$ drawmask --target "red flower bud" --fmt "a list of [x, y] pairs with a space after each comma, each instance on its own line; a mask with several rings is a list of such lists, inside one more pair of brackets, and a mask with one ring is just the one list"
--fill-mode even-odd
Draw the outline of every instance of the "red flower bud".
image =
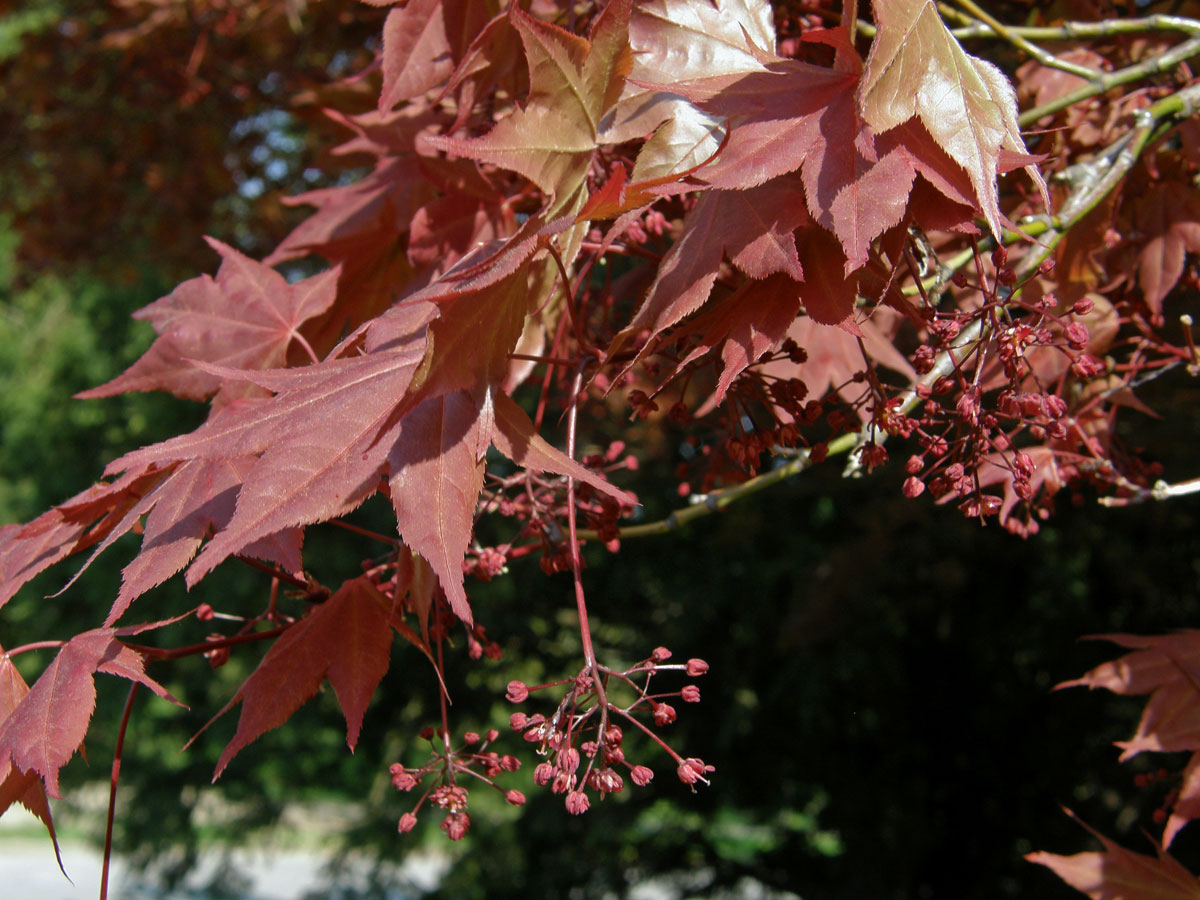
[[399, 766], [399, 764], [394, 764], [391, 769], [392, 783], [395, 788], [402, 791], [409, 791], [420, 783], [420, 779]]
[[567, 794], [565, 803], [568, 812], [573, 815], [580, 815], [587, 811], [590, 805], [590, 802], [586, 794], [581, 790], [577, 791], [573, 791]]
[[715, 767], [709, 765], [705, 765], [702, 760], [695, 758], [690, 758], [683, 761], [679, 766], [677, 772], [679, 779], [688, 784], [693, 784], [699, 781], [703, 781], [707, 784], [707, 779], [704, 777], [707, 772], [715, 771]]
[[650, 782], [654, 776], [654, 772], [646, 766], [638, 765], [631, 770], [630, 776], [632, 781], [639, 786], [644, 786]]
[[509, 681], [507, 688], [506, 699], [514, 703], [520, 703], [527, 699], [528, 695], [528, 688], [524, 683], [518, 680]]
[[696, 703], [700, 702], [700, 692], [698, 686], [694, 685], [685, 685], [681, 692], [681, 697], [684, 702], [692, 703]]
[[401, 833], [408, 833], [417, 825], [417, 817], [411, 813], [405, 813], [400, 817], [397, 830]]
[[450, 840], [457, 841], [463, 838], [469, 829], [470, 821], [467, 812], [455, 812], [447, 815], [440, 826]]
[[559, 755], [558, 762], [558, 768], [565, 772], [574, 772], [578, 769], [580, 762], [580, 755], [577, 749], [569, 748]]
[[652, 652], [651, 657], [655, 662], [664, 662], [672, 656], [671, 651], [664, 647], [658, 647]]
[[526, 799], [522, 792], [515, 790], [510, 790], [505, 794], [505, 798], [508, 803], [515, 806], [522, 806], [526, 801]]
[[687, 674], [691, 677], [698, 677], [706, 673], [709, 669], [709, 665], [705, 660], [697, 658], [688, 659], [686, 670]]

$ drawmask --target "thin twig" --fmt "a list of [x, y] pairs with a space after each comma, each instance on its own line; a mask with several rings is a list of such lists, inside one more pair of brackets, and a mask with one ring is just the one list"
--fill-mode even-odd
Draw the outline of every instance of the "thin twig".
[[977, 19], [992, 29], [998, 37], [1002, 38], [1025, 52], [1043, 66], [1060, 70], [1091, 81], [1100, 77], [1101, 73], [1091, 68], [1061, 59], [1033, 43], [1026, 37], [1005, 26], [971, 0], [955, 0], [959, 5]]
[[1164, 53], [1137, 64], [1109, 73], [1104, 73], [1077, 89], [1023, 113], [1018, 118], [1018, 124], [1022, 127], [1027, 127], [1043, 117], [1059, 111], [1081, 101], [1107, 92], [1121, 86], [1168, 71], [1177, 65], [1200, 54], [1200, 34], [1177, 45]]
[[125, 738], [133, 704], [139, 688], [139, 683], [133, 682], [130, 687], [120, 721], [114, 753], [110, 782], [110, 792], [107, 813], [101, 879], [99, 895], [100, 900], [106, 900], [107, 896], [111, 859], [116, 797]]
[[1200, 478], [1195, 478], [1172, 484], [1161, 479], [1156, 481], [1149, 489], [1129, 482], [1122, 485], [1133, 492], [1130, 497], [1102, 497], [1097, 501], [1102, 505], [1108, 507], [1119, 507], [1136, 504], [1150, 500], [1163, 501], [1192, 494], [1200, 493]]
[[[1110, 19], [1097, 22], [1068, 21], [1056, 26], [1007, 26], [1007, 33], [1035, 41], [1048, 42], [1064, 42], [1152, 32], [1182, 32], [1189, 35], [1200, 35], [1200, 21], [1183, 17], [1158, 14], [1153, 16], [1124, 19]], [[960, 13], [947, 16], [970, 23], [950, 30], [958, 40], [975, 39], [995, 39], [999, 37], [996, 31], [983, 22], [972, 22]], [[857, 24], [857, 33], [865, 37], [873, 38], [878, 29], [872, 24], [860, 20]]]

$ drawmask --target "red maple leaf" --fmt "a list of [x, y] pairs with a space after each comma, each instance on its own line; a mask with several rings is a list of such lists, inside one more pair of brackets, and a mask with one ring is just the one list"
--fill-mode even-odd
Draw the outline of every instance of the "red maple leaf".
[[741, 191], [706, 191], [685, 219], [680, 234], [660, 264], [653, 286], [624, 333], [628, 337], [648, 328], [651, 338], [700, 308], [707, 301], [726, 254], [747, 275], [760, 279], [775, 273], [784, 273], [796, 280], [803, 278], [793, 231], [808, 218], [801, 200], [800, 179], [787, 175], [758, 188]]
[[778, 346], [784, 339], [799, 310], [800, 300], [799, 284], [786, 275], [776, 274], [761, 280], [750, 280], [737, 291], [711, 303], [676, 334], [681, 338], [693, 333], [701, 336], [699, 342], [679, 364], [677, 371], [715, 348], [720, 348], [723, 365], [713, 396], [705, 404], [705, 408], [719, 405], [734, 379], [764, 354]]
[[[941, 19], [934, 0], [875, 0], [873, 7], [878, 33], [873, 41], [859, 89], [860, 110], [864, 119], [879, 134], [917, 117], [940, 146], [967, 172], [980, 207], [994, 234], [1002, 233], [996, 182], [1003, 150], [1023, 154], [1026, 150], [1017, 125], [1015, 92], [1002, 72], [992, 64], [967, 54]], [[1045, 184], [1035, 166], [1026, 167], [1049, 207]]]
[[369, 699], [388, 668], [392, 636], [390, 625], [392, 602], [365, 576], [347, 582], [325, 602], [314, 605], [311, 611], [276, 639], [258, 666], [213, 721], [241, 701], [242, 707], [235, 735], [223, 750], [214, 774], [214, 781], [238, 752], [267, 731], [285, 723], [298, 708], [314, 695], [327, 677], [342, 708], [347, 724], [347, 745], [354, 750]]
[[481, 30], [488, 20], [488, 5], [470, 0], [410, 0], [390, 11], [384, 25], [382, 60], [383, 84], [379, 99], [379, 110], [390, 110], [399, 103], [421, 95], [447, 81], [475, 35]]
[[47, 794], [59, 798], [58, 773], [83, 742], [94, 709], [95, 697], [94, 673], [101, 672], [118, 675], [144, 685], [161, 696], [172, 699], [163, 687], [145, 675], [141, 657], [117, 640], [117, 635], [133, 633], [139, 629], [100, 628], [78, 634], [66, 643], [27, 693], [0, 723], [0, 770], [10, 765], [19, 770], [36, 772], [42, 778]]
[[1118, 845], [1085, 824], [1080, 822], [1104, 845], [1104, 852], [1088, 852], [1067, 856], [1038, 851], [1024, 855], [1028, 861], [1047, 867], [1074, 888], [1096, 900], [1197, 900], [1200, 896], [1200, 881], [1161, 847], [1156, 845], [1157, 857], [1152, 857], [1130, 851]]
[[670, 88], [671, 83], [682, 83], [719, 73], [725, 75], [764, 70], [760, 56], [775, 49], [774, 22], [770, 4], [735, 0], [715, 4], [690, 2], [686, 0], [652, 0], [636, 4], [630, 16], [629, 38], [634, 54], [633, 66], [620, 99], [603, 122], [600, 138], [606, 145], [646, 139], [637, 156], [631, 178], [633, 183], [674, 175], [693, 169], [711, 158], [727, 134], [722, 119], [702, 111]]
[[312, 351], [299, 329], [303, 323], [325, 312], [335, 300], [335, 285], [340, 271], [336, 267], [291, 285], [279, 273], [210, 237], [209, 243], [224, 259], [215, 279], [205, 275], [182, 283], [170, 294], [134, 313], [134, 317], [150, 321], [160, 335], [145, 354], [121, 375], [103, 385], [77, 395], [84, 398], [109, 396], [130, 391], [165, 390], [186, 398], [198, 400], [210, 397], [221, 388], [223, 380], [195, 366], [197, 360], [234, 368], [254, 369], [285, 366], [294, 343], [312, 358]]
[[[113, 624], [136, 598], [180, 571], [193, 557], [210, 529], [222, 530], [232, 518], [237, 491], [254, 462], [254, 457], [240, 457], [232, 459], [192, 460], [182, 463], [145, 497], [129, 514], [137, 519], [146, 516], [140, 552], [122, 571], [122, 586], [105, 621], [106, 626]], [[285, 572], [298, 576], [302, 568], [300, 556], [301, 532], [297, 529], [286, 529], [247, 546], [243, 554], [279, 564]], [[97, 549], [97, 554], [112, 541], [107, 538]]]
[[318, 208], [288, 235], [265, 262], [272, 265], [318, 252], [332, 261], [338, 261], [352, 253], [355, 244], [375, 235], [395, 237], [405, 232], [413, 215], [431, 196], [428, 182], [423, 178], [419, 161], [410, 154], [381, 159], [369, 175], [349, 185], [318, 189], [290, 197], [285, 201], [289, 205], [309, 205]]
[[509, 20], [520, 35], [529, 69], [530, 90], [525, 103], [500, 121], [480, 138], [430, 137], [428, 145], [457, 156], [466, 157], [514, 171], [529, 179], [546, 194], [556, 198], [556, 210], [569, 205], [582, 184], [596, 146], [601, 119], [617, 101], [632, 63], [628, 37], [629, 0], [612, 0], [594, 22], [588, 40], [530, 16], [517, 4], [509, 5]]
[[1133, 739], [1117, 744], [1123, 751], [1120, 759], [1124, 760], [1144, 751], [1161, 751], [1200, 750], [1200, 631], [1188, 630], [1170, 635], [1146, 637], [1123, 634], [1096, 635], [1093, 639], [1106, 640], [1127, 648], [1136, 648], [1133, 652], [1093, 669], [1080, 678], [1060, 683], [1055, 689], [1077, 686], [1106, 689], [1122, 695], [1151, 694]]
[[1160, 183], [1152, 186], [1136, 205], [1136, 226], [1147, 238], [1137, 257], [1138, 284], [1148, 307], [1156, 315], [1161, 315], [1163, 300], [1178, 282], [1182, 274], [1187, 253], [1200, 254], [1200, 189], [1176, 183]]
[[1190, 821], [1200, 817], [1200, 752], [1195, 752], [1190, 758], [1182, 773], [1170, 814], [1164, 827], [1162, 842], [1163, 847], [1169, 847], [1181, 829]]
[[[530, 255], [536, 246], [539, 223], [532, 219], [518, 235], [473, 252], [439, 280], [371, 322], [361, 334], [361, 356], [334, 356], [318, 364], [286, 370], [248, 371], [205, 366], [204, 371], [232, 380], [244, 379], [276, 394], [268, 399], [246, 399], [227, 406], [194, 432], [126, 455], [109, 466], [111, 470], [184, 464], [171, 478], [185, 480], [210, 468], [187, 468], [189, 463], [235, 461], [233, 482], [222, 477], [223, 490], [236, 491], [236, 507], [226, 522], [168, 497], [168, 513], [155, 521], [149, 559], [133, 562], [137, 581], [118, 599], [115, 616], [136, 590], [169, 577], [195, 548], [194, 541], [209, 524], [216, 532], [188, 569], [187, 581], [193, 585], [230, 554], [256, 552], [262, 542], [288, 529], [334, 518], [352, 509], [380, 487], [382, 477], [390, 468], [401, 535], [434, 566], [456, 614], [470, 622], [461, 571], [481, 481], [479, 462], [493, 439], [489, 400], [472, 400], [464, 406], [463, 397], [486, 398], [507, 377], [510, 351], [538, 294], [530, 292]], [[585, 476], [599, 488], [624, 497], [596, 475]], [[167, 549], [165, 534], [178, 538]]]
[[100, 482], [26, 524], [0, 526], [0, 606], [4, 605], [29, 580], [58, 562], [95, 544], [120, 525], [127, 512], [161, 476], [155, 472], [145, 472], [144, 467], [132, 469], [112, 482]]
[[[0, 768], [0, 816], [14, 803], [21, 803], [45, 825], [54, 846], [60, 869], [62, 869], [62, 861], [51, 811], [44, 787], [34, 771], [21, 769], [6, 761]], [[29, 692], [28, 686], [7, 654], [0, 647], [0, 723], [4, 722], [14, 711]]]
[[490, 404], [490, 399], [463, 390], [427, 399], [403, 419], [399, 434], [387, 456], [390, 493], [401, 536], [407, 545], [424, 557], [438, 575], [452, 609], [462, 620], [471, 620], [463, 585], [462, 561], [467, 551], [474, 524], [475, 511], [484, 476], [483, 458], [491, 442], [490, 417], [482, 415], [484, 403]]

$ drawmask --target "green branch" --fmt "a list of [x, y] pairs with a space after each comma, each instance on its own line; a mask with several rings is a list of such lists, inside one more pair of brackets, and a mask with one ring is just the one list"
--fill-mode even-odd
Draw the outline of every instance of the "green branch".
[[1166, 52], [1145, 61], [1111, 73], [1103, 73], [1089, 83], [1071, 92], [1023, 113], [1018, 118], [1018, 124], [1023, 127], [1030, 125], [1044, 116], [1052, 114], [1081, 101], [1127, 84], [1165, 72], [1177, 65], [1200, 54], [1200, 33]]
[[[1006, 26], [1007, 34], [1034, 41], [1064, 42], [1095, 39], [1123, 35], [1159, 32], [1181, 32], [1193, 36], [1200, 35], [1200, 21], [1183, 17], [1166, 15], [1153, 15], [1147, 17], [1105, 20], [1098, 22], [1066, 22], [1057, 26]], [[996, 30], [983, 22], [973, 20], [955, 10], [946, 9], [945, 16], [968, 24], [952, 29], [951, 33], [959, 40], [1001, 38]], [[873, 24], [859, 21], [857, 25], [858, 33], [872, 39], [878, 31]]]
[[957, 0], [958, 4], [983, 24], [989, 28], [999, 37], [1019, 48], [1045, 67], [1058, 69], [1091, 81], [1097, 80], [1101, 73], [1088, 67], [1062, 60], [1035, 44], [1027, 37], [1001, 23], [971, 0]]

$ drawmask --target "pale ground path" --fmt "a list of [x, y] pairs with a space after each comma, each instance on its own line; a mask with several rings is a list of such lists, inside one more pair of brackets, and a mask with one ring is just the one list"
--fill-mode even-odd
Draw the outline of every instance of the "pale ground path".
[[[74, 885], [59, 872], [51, 844], [41, 823], [22, 808], [14, 805], [0, 819], [0, 900], [94, 900], [98, 897], [102, 863], [100, 851], [77, 840], [62, 843], [63, 864]], [[310, 891], [319, 891], [328, 884], [322, 876], [328, 857], [313, 851], [268, 851], [261, 849], [245, 849], [232, 852], [232, 864], [251, 881], [238, 900], [300, 900]], [[631, 888], [630, 900], [687, 900], [693, 880], [699, 888], [709, 879], [702, 868], [692, 873], [653, 878]], [[426, 890], [434, 887], [446, 873], [449, 857], [411, 854], [397, 870], [397, 884], [410, 884]], [[154, 896], [153, 900], [194, 900], [205, 895], [185, 889], [206, 884], [222, 859], [217, 852], [202, 857], [198, 871], [182, 891]], [[723, 896], [728, 900], [802, 900], [795, 893], [774, 891], [745, 878]], [[126, 900], [122, 888], [127, 867], [116, 857], [110, 877], [110, 900]], [[412, 895], [397, 889], [387, 900], [408, 900]], [[152, 900], [148, 893], [137, 893], [137, 900]]]
[[[101, 852], [82, 842], [63, 842], [62, 853], [64, 866], [74, 885], [58, 869], [52, 846], [41, 823], [20, 807], [13, 807], [0, 818], [0, 900], [95, 900], [98, 896], [102, 865]], [[322, 870], [328, 858], [313, 852], [251, 850], [236, 850], [232, 855], [233, 863], [252, 881], [240, 900], [294, 900], [323, 885]], [[401, 871], [402, 875], [417, 885], [432, 887], [444, 873], [444, 859], [408, 859]], [[120, 858], [115, 858], [110, 877], [109, 898], [120, 900], [126, 868]], [[204, 884], [219, 861], [215, 854], [210, 860], [202, 859], [198, 877], [188, 882], [194, 885]], [[186, 891], [174, 896], [189, 896]]]

